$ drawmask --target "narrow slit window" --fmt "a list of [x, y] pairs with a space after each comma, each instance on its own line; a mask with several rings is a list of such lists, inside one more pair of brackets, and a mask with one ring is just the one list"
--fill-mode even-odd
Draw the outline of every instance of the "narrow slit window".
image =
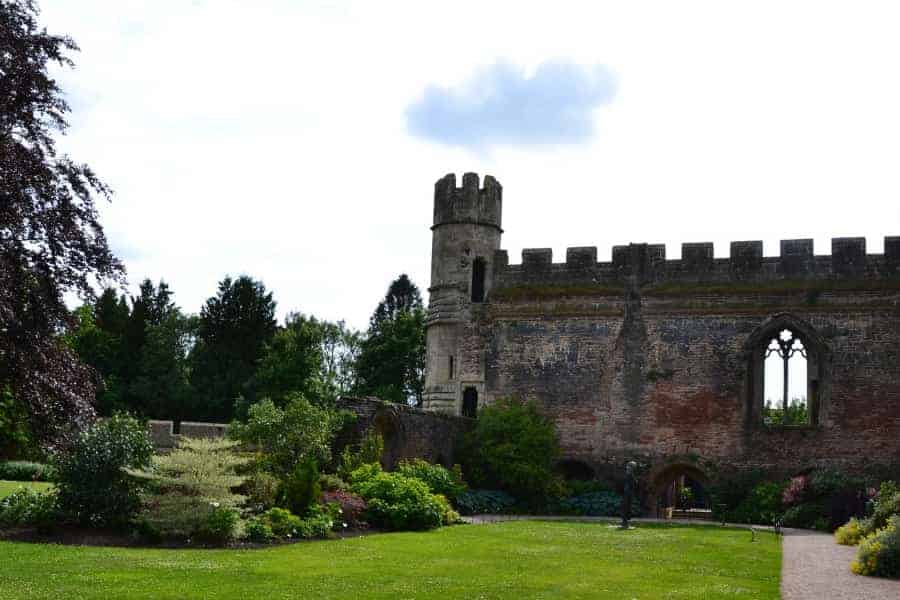
[[484, 301], [486, 264], [484, 259], [479, 257], [474, 260], [473, 263], [471, 291], [471, 301], [474, 302], [479, 303]]
[[453, 379], [454, 377], [454, 358], [452, 355], [448, 357], [448, 379]]

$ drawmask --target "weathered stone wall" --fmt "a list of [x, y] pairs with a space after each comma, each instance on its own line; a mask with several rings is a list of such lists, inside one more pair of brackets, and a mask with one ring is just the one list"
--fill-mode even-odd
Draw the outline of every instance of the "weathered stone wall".
[[[385, 438], [385, 450], [382, 461], [385, 468], [393, 469], [401, 459], [420, 458], [449, 466], [453, 464], [456, 444], [461, 433], [473, 423], [470, 419], [432, 413], [411, 407], [387, 403], [375, 398], [340, 397], [337, 401], [337, 408], [355, 413], [357, 418], [353, 425], [336, 440], [334, 452], [339, 452], [347, 444], [356, 444], [369, 428], [373, 428]], [[179, 434], [174, 433], [173, 421], [153, 420], [147, 424], [156, 451], [167, 452], [175, 447], [180, 436], [216, 438], [226, 436], [228, 427], [224, 424], [185, 422], [180, 423]]]
[[[507, 394], [534, 400], [557, 422], [565, 455], [604, 471], [634, 456], [653, 464], [689, 459], [731, 468], [757, 467], [789, 472], [821, 464], [842, 465], [853, 470], [900, 460], [900, 288], [896, 238], [887, 239], [885, 255], [866, 255], [862, 240], [835, 240], [832, 256], [813, 256], [811, 244], [784, 241], [782, 257], [761, 258], [761, 243], [733, 244], [733, 258], [712, 260], [712, 245], [684, 245], [682, 260], [665, 261], [663, 247], [636, 245], [615, 249], [613, 263], [595, 263], [595, 249], [569, 251], [567, 264], [553, 264], [549, 251], [523, 251], [523, 263], [496, 269], [493, 294], [476, 323], [474, 336], [461, 345], [484, 360], [485, 403]], [[817, 383], [817, 419], [807, 427], [764, 427], [753, 394], [753, 349], [747, 343], [777, 315], [821, 339], [823, 377]], [[799, 245], [804, 250], [800, 261], [790, 252]], [[507, 263], [501, 252], [497, 263]]]
[[454, 463], [456, 446], [461, 434], [473, 424], [470, 419], [425, 411], [417, 408], [384, 402], [376, 398], [360, 398], [342, 397], [337, 402], [338, 408], [355, 412], [357, 420], [349, 434], [337, 442], [339, 446], [349, 443], [356, 443], [371, 427], [383, 436], [385, 444], [385, 451], [381, 461], [388, 470], [394, 468], [401, 459], [422, 458], [431, 462], [450, 466]]

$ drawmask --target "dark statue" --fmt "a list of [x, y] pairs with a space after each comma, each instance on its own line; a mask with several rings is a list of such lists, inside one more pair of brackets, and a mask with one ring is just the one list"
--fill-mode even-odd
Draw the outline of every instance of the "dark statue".
[[622, 505], [622, 518], [621, 529], [628, 529], [632, 513], [632, 504], [637, 485], [637, 481], [634, 472], [638, 465], [633, 461], [629, 461], [626, 465], [626, 470], [624, 484], [624, 489]]

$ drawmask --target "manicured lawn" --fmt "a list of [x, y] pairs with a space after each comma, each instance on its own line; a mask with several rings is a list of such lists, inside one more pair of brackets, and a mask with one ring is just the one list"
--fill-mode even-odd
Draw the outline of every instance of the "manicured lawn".
[[395, 533], [340, 540], [311, 542], [257, 550], [181, 550], [80, 547], [0, 542], [0, 598], [502, 598], [778, 598], [781, 554], [780, 540], [770, 533], [758, 533], [754, 544], [748, 531], [700, 527], [644, 525], [633, 531], [620, 531], [601, 523], [521, 522], [460, 526], [422, 533]]
[[10, 481], [0, 480], [0, 500], [20, 487], [29, 487], [36, 490], [44, 490], [50, 488], [53, 484], [42, 482], [30, 482]]

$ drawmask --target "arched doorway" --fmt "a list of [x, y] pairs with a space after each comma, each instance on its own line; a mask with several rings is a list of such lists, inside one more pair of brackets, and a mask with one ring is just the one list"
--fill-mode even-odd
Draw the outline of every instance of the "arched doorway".
[[648, 498], [650, 514], [659, 518], [712, 519], [711, 504], [708, 491], [709, 479], [703, 471], [694, 464], [684, 463], [673, 463], [664, 466], [651, 473], [649, 480], [650, 492]]
[[462, 410], [461, 412], [463, 417], [473, 418], [473, 419], [477, 417], [478, 403], [478, 393], [476, 388], [472, 387], [465, 387], [463, 394]]

